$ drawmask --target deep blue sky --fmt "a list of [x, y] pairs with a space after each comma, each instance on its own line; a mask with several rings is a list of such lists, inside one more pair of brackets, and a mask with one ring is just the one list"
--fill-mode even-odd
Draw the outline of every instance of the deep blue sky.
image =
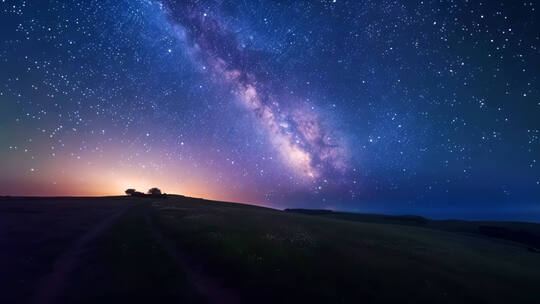
[[509, 1], [216, 1], [134, 0], [64, 1], [5, 1], [0, 4], [0, 102], [2, 109], [0, 116], [0, 195], [115, 194], [127, 186], [161, 186], [165, 191], [284, 207], [329, 208], [358, 211], [423, 214], [436, 217], [531, 219], [540, 215], [539, 131], [540, 127], [539, 56], [540, 29], [537, 3]]

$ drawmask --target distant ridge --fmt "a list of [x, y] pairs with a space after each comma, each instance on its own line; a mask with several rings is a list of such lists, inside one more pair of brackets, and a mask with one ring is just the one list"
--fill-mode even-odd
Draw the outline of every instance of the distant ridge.
[[391, 215], [369, 214], [336, 211], [320, 209], [296, 209], [292, 208], [283, 210], [286, 212], [296, 213], [357, 222], [388, 224], [423, 227], [433, 229], [460, 233], [481, 235], [489, 237], [523, 244], [527, 246], [530, 251], [540, 252], [540, 224], [524, 222], [475, 221], [453, 220], [431, 220], [420, 216], [410, 215]]

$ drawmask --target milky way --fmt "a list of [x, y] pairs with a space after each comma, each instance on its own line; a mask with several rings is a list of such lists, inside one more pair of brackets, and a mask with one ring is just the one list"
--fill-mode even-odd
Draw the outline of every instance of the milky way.
[[233, 34], [226, 29], [215, 19], [207, 15], [201, 7], [188, 1], [167, 1], [164, 6], [167, 14], [172, 23], [179, 26], [178, 30], [180, 38], [186, 39], [195, 60], [200, 60], [204, 66], [209, 68], [216, 83], [220, 85], [226, 85], [245, 108], [252, 112], [267, 133], [273, 145], [280, 153], [284, 161], [301, 177], [317, 178], [329, 171], [344, 171], [346, 159], [343, 143], [338, 144], [338, 139], [334, 138], [332, 131], [325, 125], [314, 111], [300, 104], [298, 97], [284, 94], [271, 89], [275, 86], [275, 79], [261, 78], [258, 57], [263, 56], [247, 49], [242, 48]]

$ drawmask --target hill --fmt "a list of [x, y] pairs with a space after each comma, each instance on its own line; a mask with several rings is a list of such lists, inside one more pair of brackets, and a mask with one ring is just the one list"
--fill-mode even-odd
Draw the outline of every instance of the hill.
[[528, 250], [535, 252], [540, 251], [540, 224], [523, 222], [468, 221], [458, 220], [430, 220], [420, 216], [406, 215], [393, 216], [391, 215], [367, 214], [344, 212], [337, 212], [329, 210], [311, 209], [285, 209], [286, 212], [291, 212], [325, 217], [330, 218], [369, 223], [382, 223], [400, 225], [414, 226], [444, 231], [478, 235], [507, 240], [523, 244], [528, 246]]
[[540, 295], [540, 254], [531, 250], [531, 244], [511, 241], [504, 237], [506, 230], [478, 230], [481, 226], [500, 227], [514, 231], [526, 226], [532, 235], [539, 225], [523, 223], [488, 223], [432, 221], [416, 216], [397, 217], [290, 210], [286, 212], [262, 207], [173, 196], [163, 199], [116, 197], [100, 198], [0, 198], [0, 241], [1, 285], [4, 291], [0, 296], [1, 303], [78, 303], [113, 302], [256, 303], [392, 303], [396, 302], [429, 303], [475, 302], [480, 303], [535, 303]]

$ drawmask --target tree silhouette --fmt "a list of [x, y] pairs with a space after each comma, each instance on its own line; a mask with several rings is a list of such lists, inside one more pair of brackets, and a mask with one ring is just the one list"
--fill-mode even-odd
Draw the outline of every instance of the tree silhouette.
[[134, 189], [130, 189], [132, 188], [125, 190], [126, 195], [133, 196], [135, 194], [136, 190]]
[[161, 194], [162, 194], [160, 189], [155, 187], [153, 188], [152, 188], [148, 190], [148, 194], [152, 196], [161, 196]]

